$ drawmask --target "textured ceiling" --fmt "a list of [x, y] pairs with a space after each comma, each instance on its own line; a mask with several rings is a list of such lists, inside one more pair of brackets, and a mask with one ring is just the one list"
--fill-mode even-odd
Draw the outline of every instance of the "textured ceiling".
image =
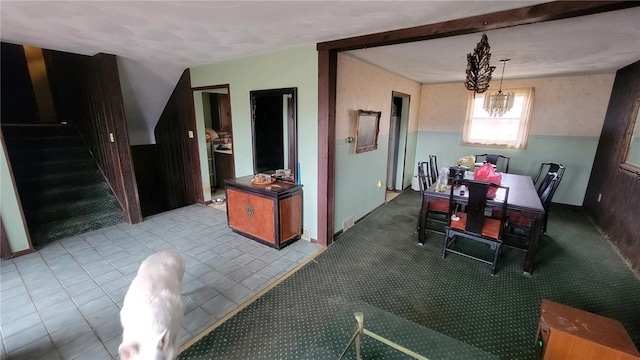
[[2, 41], [90, 55], [100, 52], [110, 53], [143, 63], [155, 63], [183, 69], [194, 66], [238, 58], [303, 44], [315, 43], [371, 33], [438, 22], [535, 4], [542, 1], [406, 1], [209, 1], [187, 2], [127, 1], [3, 1], [1, 5], [1, 37]]
[[[528, 6], [546, 1], [199, 1], [192, 2], [126, 1], [14, 1], [0, 0], [0, 37], [1, 41], [87, 55], [101, 52], [117, 55], [131, 142], [135, 144], [153, 142], [153, 128], [182, 71], [190, 67], [271, 52], [288, 47], [428, 24]], [[505, 71], [505, 78], [612, 71], [640, 59], [640, 10], [636, 8], [535, 25], [527, 25], [488, 32], [494, 65], [502, 58], [512, 58]], [[422, 42], [353, 51], [351, 55], [424, 84], [463, 81], [467, 53], [471, 52], [480, 38], [479, 33]]]
[[[499, 59], [511, 59], [505, 67], [505, 78], [523, 78], [604, 72], [613, 71], [640, 60], [640, 8], [628, 9], [575, 18], [513, 27], [486, 32], [491, 48], [491, 64], [498, 66], [493, 78], [502, 71]], [[422, 83], [443, 83], [465, 81], [466, 54], [472, 52], [476, 45], [480, 40], [480, 34], [465, 35], [433, 40], [359, 50], [348, 52], [353, 56], [406, 77]]]
[[[152, 1], [3, 1], [1, 5], [1, 37], [3, 41], [90, 55], [100, 52], [111, 53], [141, 63], [161, 65], [181, 70], [189, 67], [243, 57], [297, 45], [321, 42], [376, 32], [427, 24], [531, 5], [542, 1], [235, 1], [158, 2]], [[492, 31], [488, 33], [494, 63], [501, 58], [511, 58], [505, 78], [610, 71], [640, 59], [640, 9], [635, 8], [590, 16]], [[463, 80], [467, 52], [472, 51], [480, 36], [472, 34], [458, 37], [354, 51], [354, 56], [423, 83], [435, 83]]]

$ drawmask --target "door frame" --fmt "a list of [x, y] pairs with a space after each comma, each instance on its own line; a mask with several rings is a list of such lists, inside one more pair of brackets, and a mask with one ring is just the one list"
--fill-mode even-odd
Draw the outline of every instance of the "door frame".
[[[233, 113], [231, 107], [231, 99], [230, 84], [220, 84], [218, 85], [212, 85], [197, 87], [192, 87], [191, 89], [194, 99], [196, 93], [218, 93], [216, 92], [207, 90], [216, 90], [225, 89], [228, 96], [229, 106], [230, 110], [229, 114], [230, 118], [230, 125], [229, 134], [233, 140]], [[233, 173], [235, 174], [235, 151], [232, 151], [231, 157], [231, 161], [233, 169]], [[202, 186], [202, 198], [206, 200], [205, 188], [206, 187]], [[204, 154], [204, 158], [207, 159], [206, 141], [205, 139]], [[200, 150], [200, 144], [197, 145], [202, 159], [202, 153]], [[209, 198], [211, 198], [211, 191], [209, 188]], [[198, 120], [195, 117], [195, 111], [194, 114], [194, 122]], [[199, 170], [202, 174], [202, 165]], [[215, 159], [214, 161], [213, 166], [215, 170]], [[199, 135], [197, 138], [200, 139]], [[198, 127], [196, 125], [196, 130]], [[204, 111], [204, 107], [202, 110]], [[212, 153], [212, 157], [214, 156]], [[194, 104], [195, 107], [195, 100]]]
[[[399, 121], [400, 125], [398, 136], [398, 160], [395, 171], [395, 182], [394, 191], [402, 191], [405, 186], [405, 175], [407, 152], [408, 135], [409, 131], [408, 127], [409, 121], [409, 112], [411, 100], [411, 95], [396, 91], [392, 91], [392, 99], [396, 97], [403, 99]], [[401, 152], [402, 157], [399, 156]]]

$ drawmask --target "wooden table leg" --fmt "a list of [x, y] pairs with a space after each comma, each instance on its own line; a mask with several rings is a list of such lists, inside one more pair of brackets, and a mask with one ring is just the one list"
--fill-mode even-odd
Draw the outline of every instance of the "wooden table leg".
[[428, 207], [428, 202], [423, 196], [421, 209], [420, 212], [419, 216], [420, 222], [419, 220], [418, 241], [418, 245], [422, 246], [425, 243], [426, 239], [426, 223]]
[[525, 276], [531, 276], [532, 271], [535, 260], [537, 253], [540, 236], [542, 235], [542, 227], [543, 219], [544, 215], [540, 215], [536, 217], [531, 230], [531, 236], [529, 242], [528, 250], [525, 259], [523, 268]]

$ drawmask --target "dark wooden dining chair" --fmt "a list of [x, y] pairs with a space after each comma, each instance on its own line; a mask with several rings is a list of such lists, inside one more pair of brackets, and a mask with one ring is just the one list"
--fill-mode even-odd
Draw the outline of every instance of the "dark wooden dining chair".
[[[509, 191], [508, 187], [486, 182], [471, 180], [455, 180], [451, 189], [449, 201], [448, 224], [446, 228], [442, 254], [443, 260], [448, 252], [453, 253], [486, 263], [491, 264], [491, 274], [495, 273], [496, 265], [502, 248], [503, 238], [508, 222], [506, 213]], [[456, 247], [456, 242], [460, 237], [470, 240], [487, 244], [494, 253], [492, 261], [467, 253]], [[492, 200], [500, 203], [501, 218], [497, 219], [484, 214], [487, 207], [487, 193], [492, 187], [496, 191], [502, 189], [505, 193]], [[454, 197], [454, 188], [458, 185], [466, 185], [468, 193], [468, 198]], [[466, 212], [457, 211], [462, 206], [466, 207]], [[451, 219], [455, 214], [458, 218], [457, 220]]]
[[509, 169], [510, 157], [505, 156], [497, 154], [488, 154], [484, 154], [476, 155], [475, 160], [478, 163], [487, 162], [492, 164], [496, 166], [496, 171], [501, 172], [508, 173]]
[[423, 161], [418, 163], [418, 174], [419, 186], [422, 198], [420, 213], [418, 217], [416, 228], [417, 233], [420, 229], [421, 219], [426, 219], [425, 223], [425, 230], [428, 230], [439, 233], [444, 233], [436, 228], [431, 228], [426, 226], [428, 222], [440, 224], [440, 226], [446, 225], [446, 217], [450, 203], [446, 200], [440, 200], [427, 202], [426, 199], [425, 192], [430, 186], [434, 184], [437, 179], [437, 172], [434, 179], [433, 174], [432, 161], [431, 157], [429, 162]]
[[[508, 237], [514, 237], [522, 241], [522, 245], [516, 247], [527, 250], [529, 240], [530, 242], [531, 231], [533, 224], [532, 216], [527, 216], [522, 213], [509, 211], [508, 214]], [[541, 189], [540, 198], [542, 204], [545, 210], [545, 216], [543, 222], [543, 233], [546, 232], [546, 219], [553, 195], [562, 178], [556, 172], [550, 172], [545, 175], [543, 183], [545, 187]]]
[[539, 197], [546, 187], [549, 178], [548, 174], [552, 173], [556, 173], [559, 178], [558, 185], [564, 175], [565, 168], [562, 164], [556, 163], [546, 162], [541, 164], [539, 169], [533, 181], [536, 187]]

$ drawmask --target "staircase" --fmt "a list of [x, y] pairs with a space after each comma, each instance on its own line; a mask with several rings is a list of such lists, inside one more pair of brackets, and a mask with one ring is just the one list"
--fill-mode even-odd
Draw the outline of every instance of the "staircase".
[[97, 166], [91, 154], [74, 129], [68, 125], [31, 125], [27, 126], [3, 125], [2, 130], [17, 187], [33, 245], [37, 246], [56, 240], [124, 222], [124, 214]]

